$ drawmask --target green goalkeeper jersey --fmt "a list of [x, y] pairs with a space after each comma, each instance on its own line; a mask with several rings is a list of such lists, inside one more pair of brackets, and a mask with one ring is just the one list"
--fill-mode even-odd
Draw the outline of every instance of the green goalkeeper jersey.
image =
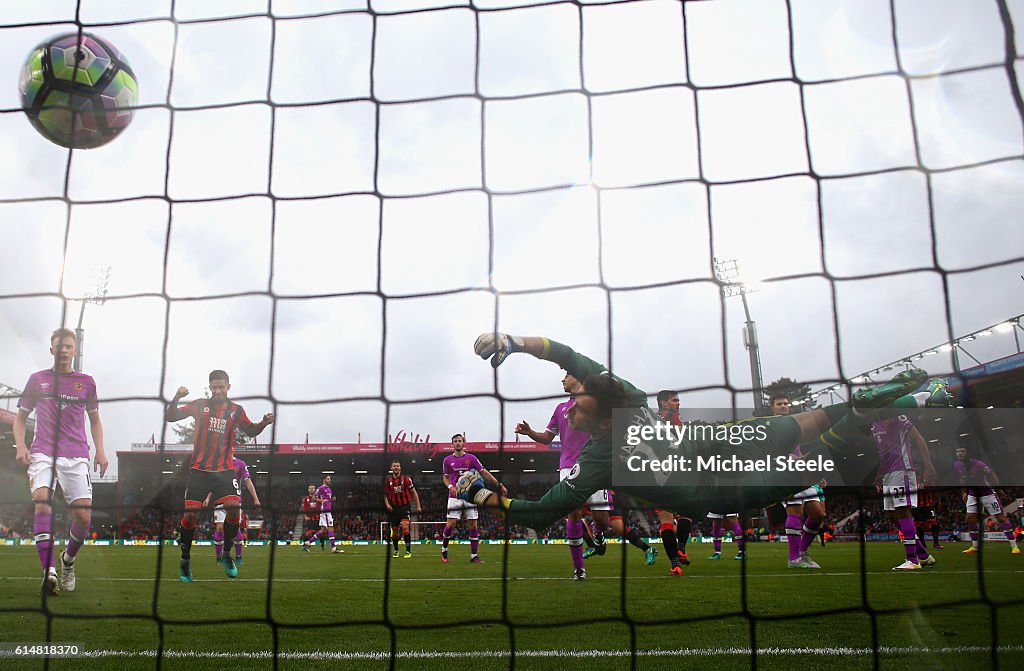
[[[737, 510], [758, 507], [780, 500], [807, 487], [774, 483], [766, 473], [743, 473], [726, 477], [707, 474], [697, 483], [692, 476], [684, 477], [671, 475], [659, 486], [618, 485], [613, 488], [650, 503], [656, 507], [700, 519], [713, 510]], [[578, 462], [567, 477], [553, 487], [538, 501], [511, 500], [506, 515], [512, 522], [535, 528], [543, 528], [581, 507], [595, 491], [612, 488], [613, 467], [616, 457], [613, 436], [610, 432], [600, 436], [592, 435], [583, 448]], [[722, 441], [682, 439], [676, 447], [667, 441], [644, 441], [658, 459], [679, 453], [692, 457], [714, 453], [724, 448], [748, 458], [763, 457], [769, 454], [786, 454], [796, 446], [800, 437], [800, 426], [792, 417], [773, 417], [747, 420], [752, 423], [764, 425], [767, 440], [741, 445], [726, 445]], [[582, 381], [589, 375], [609, 373], [604, 366], [558, 342], [550, 341], [549, 353], [545, 358], [559, 365], [575, 378]], [[654, 422], [657, 418], [648, 406], [646, 393], [620, 377], [615, 376], [624, 386], [635, 422]]]

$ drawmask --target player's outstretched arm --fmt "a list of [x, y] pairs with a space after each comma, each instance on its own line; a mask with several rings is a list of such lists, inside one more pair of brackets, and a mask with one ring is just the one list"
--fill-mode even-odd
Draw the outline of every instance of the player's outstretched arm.
[[273, 412], [264, 415], [261, 421], [257, 423], [253, 423], [247, 420], [238, 424], [239, 428], [247, 435], [250, 437], [255, 437], [261, 434], [265, 428], [274, 422], [275, 416]]
[[[555, 363], [578, 380], [583, 381], [590, 375], [608, 373], [607, 367], [575, 351], [571, 347], [545, 337], [515, 336], [501, 333], [487, 332], [479, 335], [474, 344], [474, 352], [483, 359], [489, 359], [492, 366], [496, 368], [512, 353], [526, 353], [538, 358]], [[631, 403], [640, 406], [646, 405], [646, 394], [620, 377], [616, 376], [625, 388]]]
[[527, 421], [523, 420], [516, 425], [515, 429], [515, 433], [519, 435], [523, 435], [538, 443], [545, 444], [550, 444], [553, 440], [556, 434], [549, 430], [545, 430], [543, 433], [533, 430]]
[[179, 408], [178, 403], [181, 399], [188, 395], [189, 391], [187, 387], [180, 386], [165, 410], [165, 422], [176, 422], [189, 416], [189, 413]]
[[482, 469], [481, 473], [487, 481], [491, 483], [498, 491], [499, 489], [502, 496], [507, 496], [507, 491], [506, 487], [497, 480], [498, 479], [486, 469]]
[[[492, 367], [497, 368], [511, 353], [526, 353], [540, 359], [551, 361], [560, 364], [568, 372], [578, 379], [584, 379], [576, 374], [580, 371], [570, 369], [565, 365], [576, 363], [572, 360], [579, 355], [567, 346], [544, 337], [524, 336], [516, 336], [502, 333], [486, 332], [479, 335], [474, 344], [474, 352], [483, 359], [490, 360]], [[600, 371], [605, 369], [598, 365]]]
[[415, 512], [422, 512], [422, 507], [417, 489], [414, 486], [411, 490], [412, 498], [415, 503]]

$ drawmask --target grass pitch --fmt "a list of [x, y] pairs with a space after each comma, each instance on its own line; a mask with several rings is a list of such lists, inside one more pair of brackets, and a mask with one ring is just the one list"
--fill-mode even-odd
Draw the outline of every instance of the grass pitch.
[[[606, 557], [588, 559], [588, 581], [574, 583], [566, 546], [507, 546], [482, 545], [483, 565], [470, 564], [467, 545], [452, 546], [449, 564], [440, 563], [437, 545], [414, 546], [414, 559], [390, 559], [381, 546], [346, 546], [346, 554], [304, 553], [296, 546], [246, 548], [238, 579], [228, 579], [214, 560], [212, 546], [193, 549], [194, 584], [179, 583], [177, 547], [85, 547], [78, 559], [78, 590], [44, 602], [39, 592], [38, 561], [33, 547], [0, 547], [0, 643], [55, 641], [85, 644], [90, 658], [50, 661], [48, 669], [139, 669], [156, 667], [177, 670], [273, 668], [272, 650], [279, 651], [278, 669], [341, 668], [388, 669], [393, 649], [400, 669], [509, 669], [514, 647], [516, 669], [629, 669], [633, 648], [638, 669], [749, 668], [752, 640], [757, 642], [759, 669], [873, 669], [875, 646], [883, 669], [947, 668], [952, 669], [1017, 668], [1022, 652], [1019, 624], [1024, 616], [1024, 555], [1012, 556], [1004, 543], [987, 544], [981, 556], [961, 554], [962, 543], [937, 552], [938, 567], [906, 575], [890, 571], [903, 556], [900, 544], [867, 544], [863, 572], [859, 544], [837, 544], [812, 550], [823, 571], [787, 569], [785, 544], [751, 543], [749, 562], [732, 561], [734, 546], [726, 544], [722, 561], [709, 561], [710, 545], [689, 546], [692, 564], [681, 578], [670, 577], [664, 556], [648, 568], [636, 549], [611, 546]], [[44, 669], [44, 659], [1, 659], [1, 669]], [[998, 654], [990, 652], [995, 635]]]

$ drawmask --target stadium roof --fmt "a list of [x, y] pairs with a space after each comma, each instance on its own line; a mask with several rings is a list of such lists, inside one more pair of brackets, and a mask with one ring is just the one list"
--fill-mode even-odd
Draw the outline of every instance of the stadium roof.
[[[984, 328], [961, 336], [953, 340], [907, 356], [856, 376], [848, 382], [841, 382], [811, 393], [808, 399], [795, 399], [797, 405], [808, 403], [812, 405], [819, 396], [837, 394], [853, 385], [880, 383], [874, 377], [913, 366], [925, 358], [942, 353], [950, 354], [955, 370], [949, 372], [950, 387], [954, 392], [965, 387], [970, 391], [984, 383], [998, 383], [1002, 376], [1024, 369], [1024, 355], [1021, 348], [1021, 334], [1024, 330], [1024, 313]], [[995, 358], [985, 363], [974, 356], [966, 347], [996, 334], [1012, 334], [1014, 353]], [[965, 356], [976, 364], [967, 368], [960, 368], [961, 356]]]

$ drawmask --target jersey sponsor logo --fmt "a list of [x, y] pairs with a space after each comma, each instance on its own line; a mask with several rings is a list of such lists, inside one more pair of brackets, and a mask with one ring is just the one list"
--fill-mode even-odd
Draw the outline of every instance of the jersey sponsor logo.
[[209, 425], [209, 430], [214, 431], [220, 433], [225, 433], [227, 426], [227, 420], [221, 418], [215, 417], [211, 417], [208, 419]]

